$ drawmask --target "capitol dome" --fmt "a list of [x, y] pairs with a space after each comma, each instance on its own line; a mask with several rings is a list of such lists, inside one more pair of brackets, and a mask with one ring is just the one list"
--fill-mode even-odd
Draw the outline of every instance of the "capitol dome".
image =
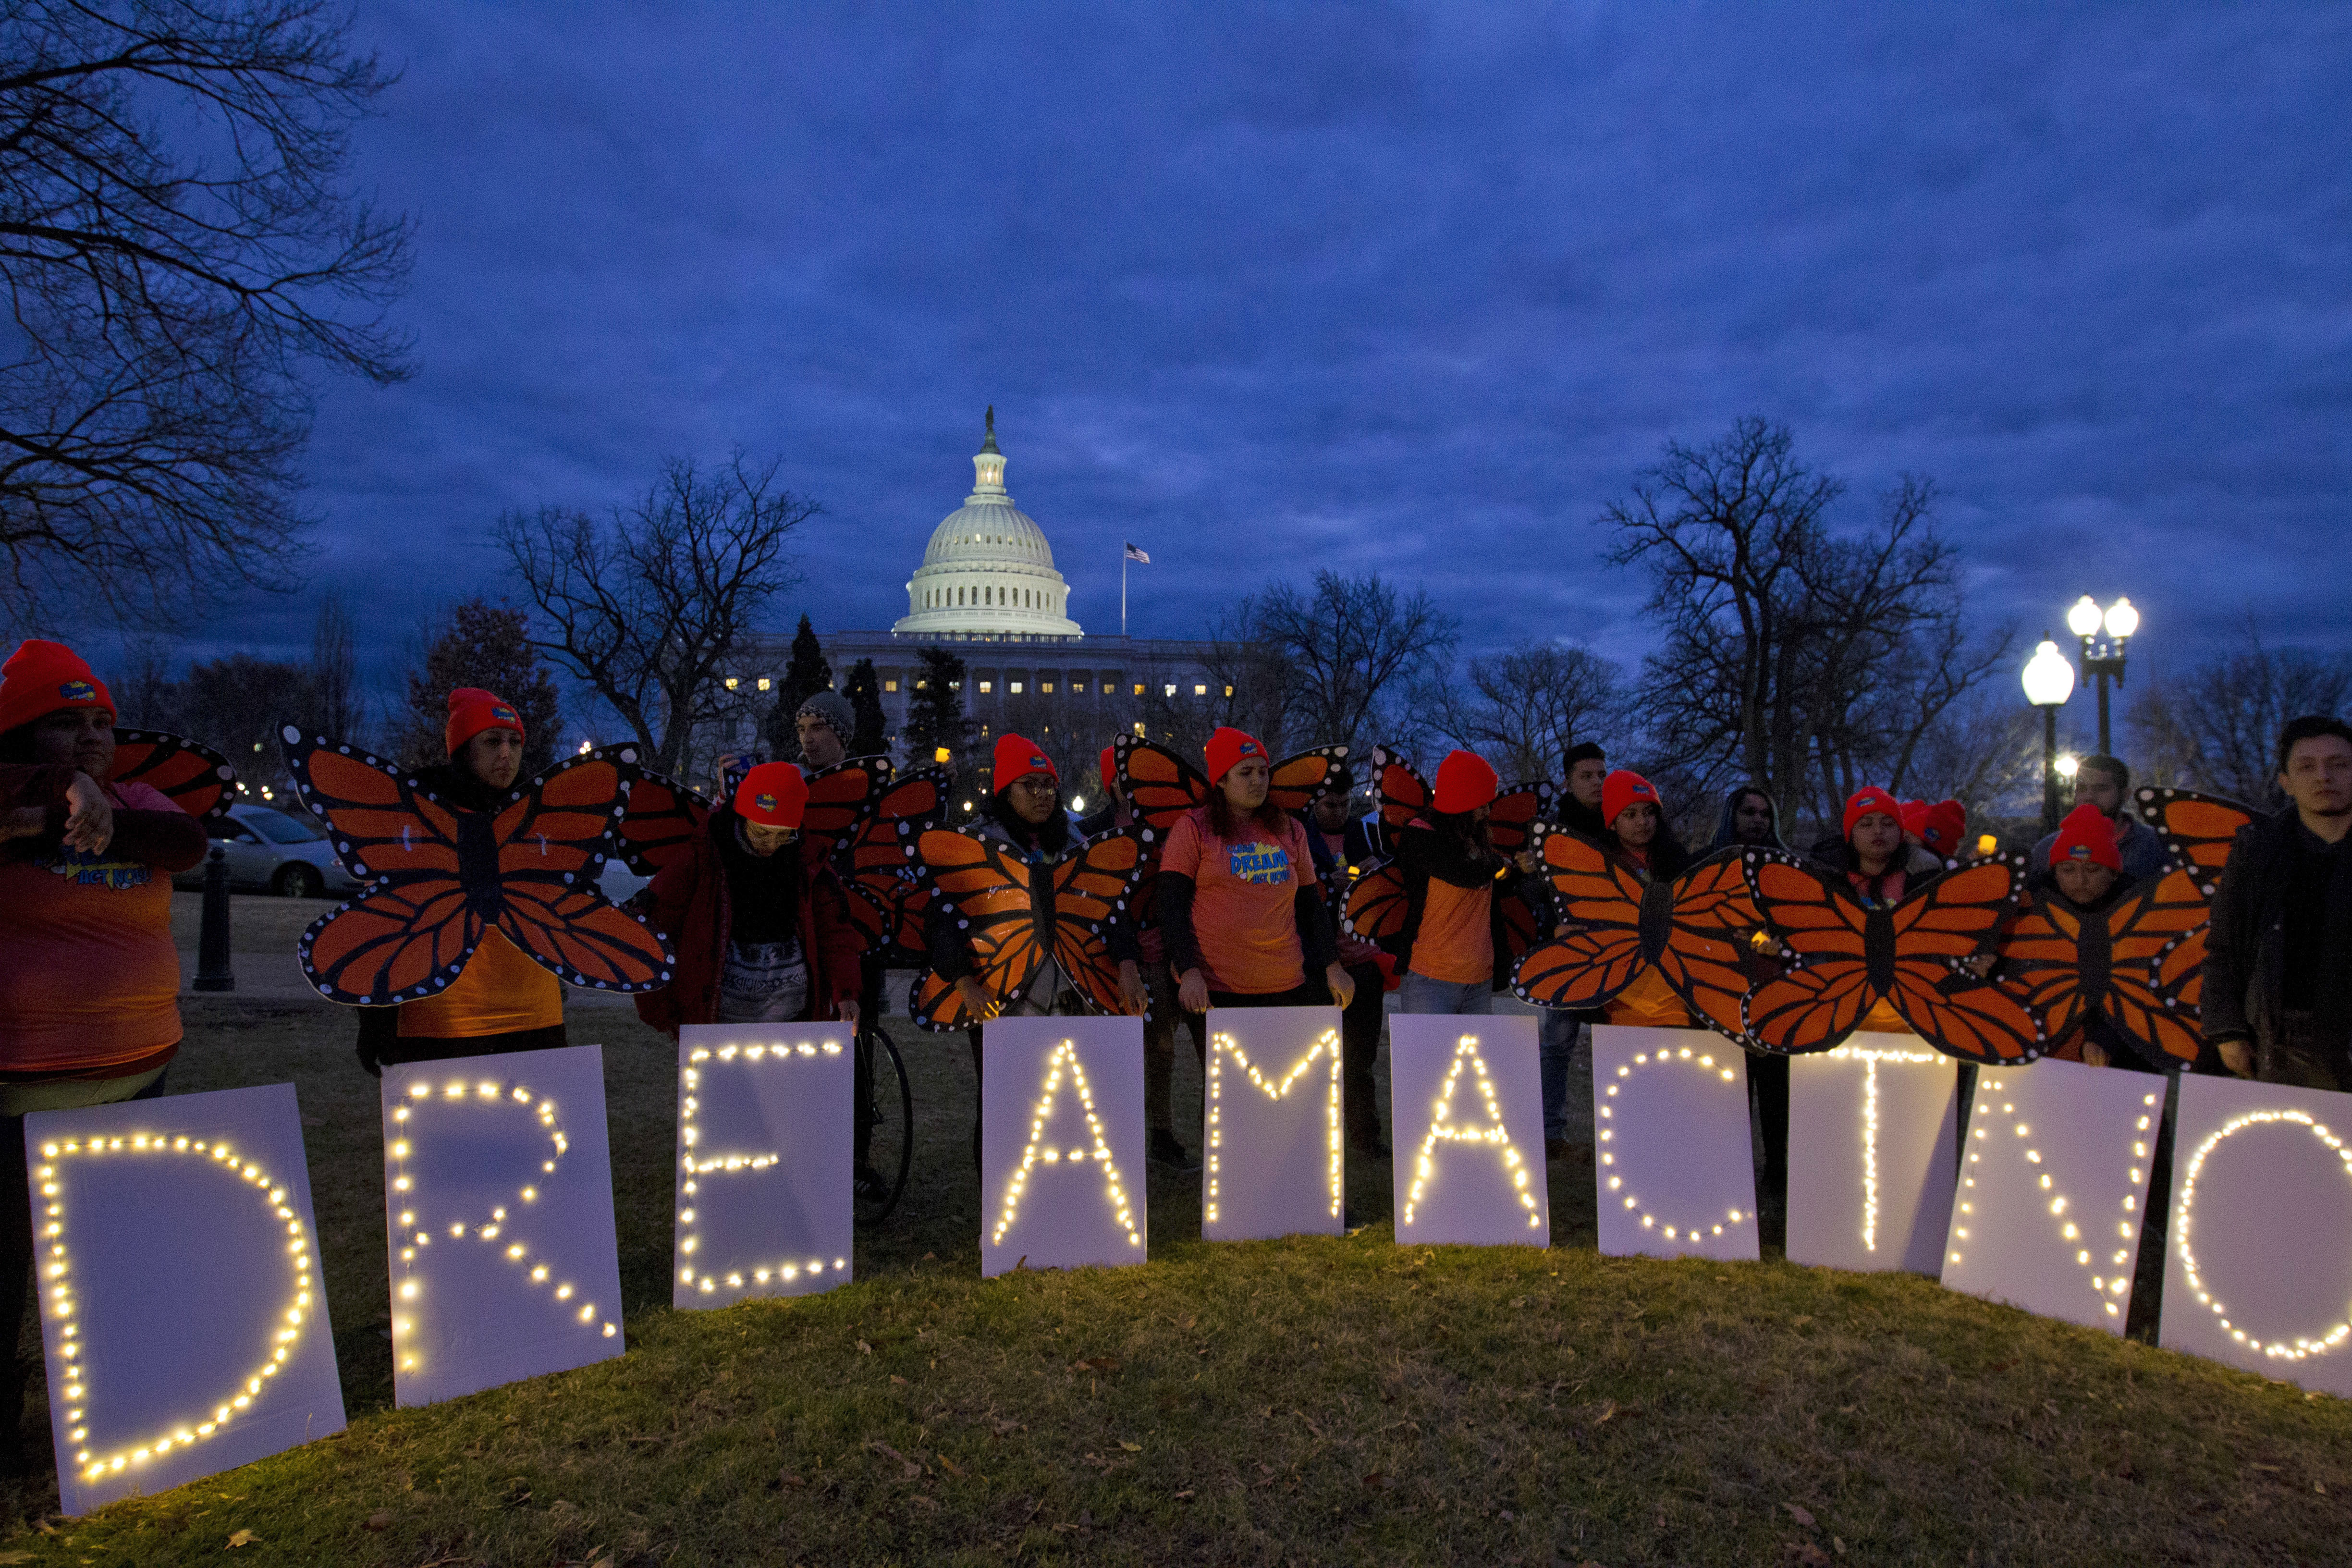
[[891, 628], [898, 636], [948, 635], [1082, 637], [1082, 627], [1066, 616], [1067, 586], [1054, 564], [1050, 545], [1037, 523], [1015, 507], [1003, 482], [1005, 459], [995, 441], [992, 406], [982, 449], [974, 456], [975, 487], [961, 507], [940, 522], [929, 540], [921, 566], [908, 584], [910, 611]]

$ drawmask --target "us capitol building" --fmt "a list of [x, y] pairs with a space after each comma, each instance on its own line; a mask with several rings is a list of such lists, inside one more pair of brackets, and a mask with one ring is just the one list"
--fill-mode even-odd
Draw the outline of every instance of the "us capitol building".
[[[943, 647], [964, 659], [963, 706], [984, 749], [990, 736], [1012, 730], [1046, 741], [1069, 778], [1070, 763], [1084, 757], [1086, 784], [1092, 785], [1092, 753], [1121, 730], [1143, 734], [1147, 717], [1212, 709], [1233, 695], [1205, 668], [1213, 644], [1087, 634], [1070, 615], [1070, 594], [1043, 529], [1015, 505], [1003, 482], [1006, 458], [996, 443], [992, 408], [970, 495], [933, 529], [920, 564], [908, 582], [908, 610], [887, 631], [816, 630], [838, 690], [861, 658], [874, 662], [894, 755], [907, 763], [899, 740], [925, 647]], [[780, 680], [789, 656], [790, 634], [759, 638], [741, 658], [740, 679], [764, 691]]]

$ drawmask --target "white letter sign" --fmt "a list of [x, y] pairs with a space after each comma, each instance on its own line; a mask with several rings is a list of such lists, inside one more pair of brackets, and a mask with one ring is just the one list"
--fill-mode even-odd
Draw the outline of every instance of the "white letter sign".
[[1942, 1273], [1946, 1287], [2119, 1334], [2126, 1314], [2166, 1082], [2155, 1075], [2046, 1058], [2027, 1067], [1979, 1068]]
[[679, 1309], [725, 1306], [746, 1298], [816, 1293], [849, 1279], [853, 1233], [853, 1030], [845, 1024], [689, 1025], [679, 1029], [679, 1101], [673, 1305]]
[[1759, 1248], [1743, 1049], [1706, 1030], [1598, 1025], [1592, 1026], [1599, 1250], [1604, 1255], [1698, 1256], [1721, 1259], [1758, 1259]]
[[1793, 1057], [1790, 1065], [1787, 1256], [1790, 1262], [1864, 1271], [1907, 1270], [1937, 1276], [1949, 1223], [1958, 1163], [1958, 1060], [1907, 1035], [1856, 1033], [1832, 1050]]
[[1137, 1017], [1040, 1017], [995, 1018], [982, 1026], [982, 1277], [993, 1277], [1019, 1267], [1064, 1268], [1142, 1263], [1147, 1255], [1142, 1180], [1144, 1148], [1142, 1020]]
[[2318, 1391], [2352, 1397], [2352, 1095], [2212, 1077], [2184, 1076], [2180, 1082], [2159, 1343]]
[[319, 1263], [295, 1089], [285, 1084], [28, 1114], [25, 1132], [41, 1319], [62, 1511], [74, 1516], [128, 1495], [153, 1493], [317, 1439], [344, 1427], [344, 1414]]
[[1209, 1037], [1203, 1102], [1202, 1234], [1205, 1239], [1251, 1239], [1297, 1234], [1340, 1235], [1343, 1230], [1343, 1167], [1340, 1017], [1337, 1006], [1213, 1009], [1207, 1016]]
[[404, 1406], [446, 1399], [511, 1381], [581, 1366], [623, 1353], [617, 1256], [600, 1047], [581, 1046], [385, 1067], [382, 1081], [396, 1403]]
[[1549, 1199], [1544, 1166], [1536, 1021], [1531, 1016], [1399, 1015], [1390, 1019], [1395, 1238], [1402, 1245], [1443, 1243], [1549, 1245]]

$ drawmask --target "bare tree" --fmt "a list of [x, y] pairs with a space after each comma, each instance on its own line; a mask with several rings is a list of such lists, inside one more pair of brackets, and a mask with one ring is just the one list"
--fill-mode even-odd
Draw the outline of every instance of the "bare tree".
[[365, 705], [360, 690], [353, 622], [340, 595], [331, 592], [320, 597], [315, 620], [309, 677], [312, 706], [306, 721], [319, 733], [362, 744]]
[[2352, 703], [2352, 657], [2267, 647], [2250, 615], [2237, 651], [2207, 660], [2176, 679], [2156, 682], [2135, 704], [2126, 721], [2141, 753], [2140, 775], [2147, 782], [2183, 784], [2267, 807], [2284, 804], [2276, 784], [2276, 736], [2288, 720], [2308, 713], [2342, 714]]
[[1256, 645], [1269, 676], [1279, 682], [1286, 746], [1339, 743], [1363, 747], [1408, 716], [1404, 699], [1433, 671], [1443, 668], [1459, 641], [1459, 625], [1422, 589], [1406, 595], [1374, 574], [1348, 578], [1328, 570], [1319, 572], [1309, 593], [1282, 583], [1244, 601], [1219, 625], [1219, 641]]
[[348, 52], [348, 20], [313, 0], [219, 5], [194, 0], [15, 0], [0, 30], [0, 263], [15, 328], [0, 361], [0, 607], [39, 625], [60, 605], [98, 606], [148, 621], [186, 619], [212, 591], [247, 585], [282, 587], [306, 521], [294, 507], [295, 459], [311, 424], [310, 374], [324, 369], [388, 384], [407, 374], [406, 343], [378, 314], [404, 279], [410, 232], [344, 190], [349, 129], [392, 80], [373, 58]]
[[646, 495], [601, 525], [583, 512], [553, 506], [502, 515], [495, 532], [542, 616], [548, 634], [534, 641], [629, 726], [656, 769], [674, 773], [688, 754], [697, 727], [745, 717], [751, 699], [726, 689], [720, 677], [745, 637], [756, 630], [772, 598], [798, 581], [785, 552], [791, 532], [821, 510], [817, 503], [775, 487], [776, 462], [755, 468], [739, 451], [722, 469], [706, 476], [688, 459], [669, 459]]
[[1428, 702], [1453, 740], [1485, 755], [1510, 779], [1559, 779], [1565, 750], [1580, 740], [1613, 740], [1626, 720], [1621, 668], [1584, 647], [1524, 641], [1496, 655], [1471, 659], [1466, 668], [1466, 691], [1448, 680], [1431, 683]]
[[474, 598], [455, 605], [428, 622], [416, 649], [418, 667], [406, 676], [404, 702], [389, 726], [388, 743], [414, 765], [423, 766], [445, 761], [448, 693], [458, 687], [488, 689], [515, 707], [526, 731], [525, 773], [536, 773], [552, 762], [561, 727], [560, 699], [552, 677], [530, 639], [528, 615], [511, 605]]

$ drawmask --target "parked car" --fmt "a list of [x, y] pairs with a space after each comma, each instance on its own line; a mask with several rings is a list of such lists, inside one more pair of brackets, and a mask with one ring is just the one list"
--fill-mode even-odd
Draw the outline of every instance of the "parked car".
[[[323, 832], [309, 818], [257, 805], [239, 804], [228, 807], [227, 819], [207, 826], [214, 842], [223, 848], [231, 886], [241, 890], [257, 889], [291, 898], [311, 898], [329, 893], [342, 895], [355, 890], [360, 884], [339, 863]], [[203, 864], [174, 878], [175, 888], [200, 889], [203, 884]]]

